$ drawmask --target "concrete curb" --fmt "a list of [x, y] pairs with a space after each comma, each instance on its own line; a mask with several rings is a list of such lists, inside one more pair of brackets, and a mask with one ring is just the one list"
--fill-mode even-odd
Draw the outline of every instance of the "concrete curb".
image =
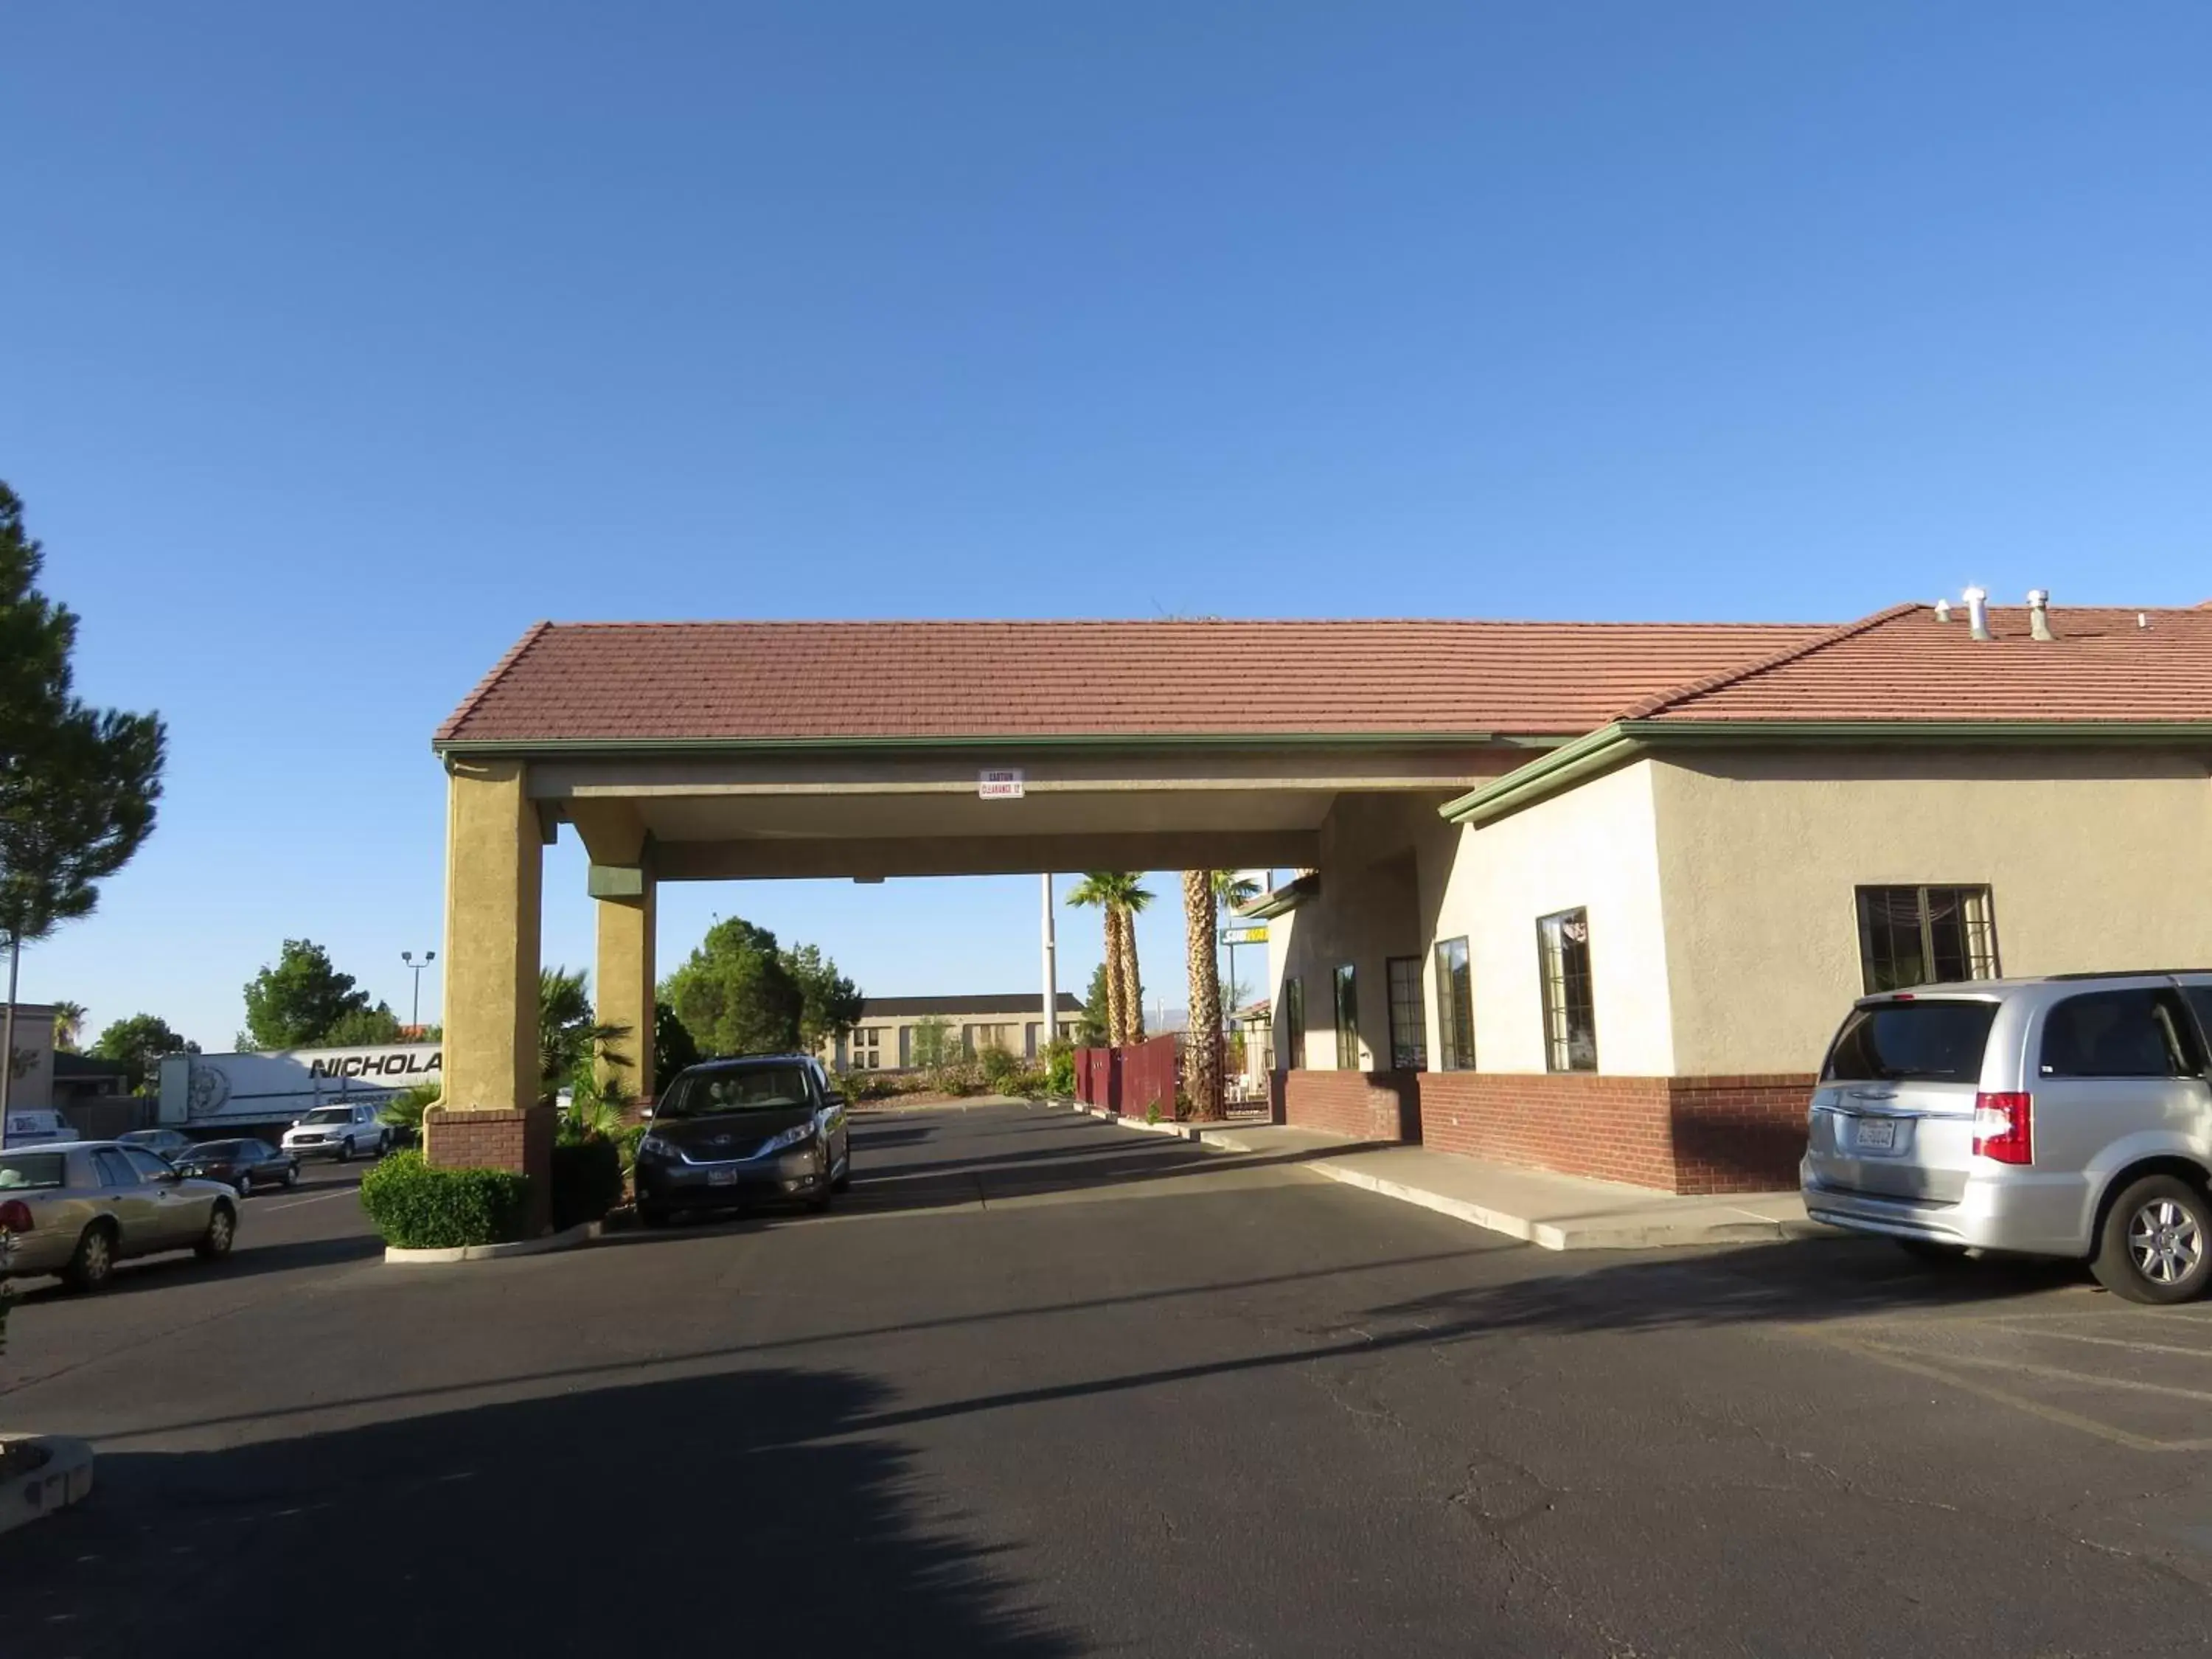
[[[1833, 1231], [1817, 1223], [1771, 1218], [1747, 1210], [1672, 1221], [1662, 1217], [1599, 1218], [1576, 1224], [1547, 1223], [1395, 1181], [1331, 1157], [1307, 1158], [1300, 1166], [1334, 1182], [1423, 1208], [1551, 1250], [1662, 1249], [1684, 1246], [1781, 1242], [1833, 1236]], [[1224, 1125], [1146, 1124], [1092, 1108], [1078, 1108], [1103, 1120], [1151, 1133], [1171, 1134], [1231, 1152], [1250, 1154], [1260, 1151]], [[1716, 1200], [1714, 1208], [1726, 1209], [1725, 1200]]]
[[496, 1260], [547, 1253], [580, 1247], [602, 1235], [603, 1222], [590, 1222], [540, 1238], [470, 1246], [438, 1249], [406, 1249], [387, 1245], [383, 1257], [387, 1265], [426, 1265]]
[[42, 1465], [0, 1481], [0, 1534], [52, 1514], [88, 1496], [94, 1486], [94, 1454], [88, 1443], [70, 1437], [21, 1434], [0, 1436], [0, 1445], [28, 1444], [46, 1454]]

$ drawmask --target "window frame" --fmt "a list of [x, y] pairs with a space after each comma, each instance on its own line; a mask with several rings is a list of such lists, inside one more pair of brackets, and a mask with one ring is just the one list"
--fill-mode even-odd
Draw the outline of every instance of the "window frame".
[[[1995, 915], [1993, 884], [1985, 883], [1932, 882], [1857, 883], [1853, 888], [1853, 915], [1862, 971], [1863, 994], [1880, 994], [1923, 985], [1974, 983], [2002, 977], [1999, 933]], [[1873, 896], [1899, 894], [1911, 892], [1916, 903], [1922, 976], [1885, 982], [1878, 978], [1869, 903]], [[1961, 906], [1959, 927], [1968, 972], [1962, 979], [1937, 979], [1933, 895], [1951, 895]], [[1982, 918], [1976, 923], [1968, 908], [1978, 901]], [[1978, 949], [1975, 935], [1981, 933]]]
[[1335, 1069], [1341, 1071], [1361, 1071], [1359, 1062], [1358, 999], [1356, 963], [1336, 963], [1331, 969], [1332, 1009], [1335, 1030]]
[[[1435, 967], [1439, 1032], [1439, 1070], [1449, 1071], [1476, 1069], [1472, 998], [1471, 952], [1468, 935], [1437, 940], [1431, 953]], [[1455, 946], [1459, 956], [1456, 968], [1449, 963], [1445, 952]], [[1465, 978], [1464, 991], [1458, 980]]]
[[[1588, 906], [1577, 906], [1540, 915], [1535, 922], [1539, 955], [1539, 987], [1542, 1013], [1547, 1072], [1552, 1073], [1595, 1073], [1599, 1070], [1597, 1034], [1595, 1007], [1595, 970]], [[1577, 1062], [1572, 994], [1579, 984], [1587, 1038], [1587, 1063]], [[1570, 971], [1567, 946], [1578, 946], [1582, 963], [1578, 974]], [[1578, 920], [1583, 938], [1575, 941], [1565, 929]], [[1558, 931], [1559, 946], [1553, 944], [1553, 928]]]
[[1428, 1069], [1426, 1018], [1423, 999], [1422, 958], [1418, 955], [1386, 957], [1385, 960], [1386, 1010], [1388, 1015], [1390, 1070], [1425, 1072]]

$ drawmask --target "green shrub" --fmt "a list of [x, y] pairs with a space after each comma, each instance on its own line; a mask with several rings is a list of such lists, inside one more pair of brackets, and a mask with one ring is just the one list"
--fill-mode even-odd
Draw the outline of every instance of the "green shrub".
[[1144, 1121], [1150, 1125], [1156, 1125], [1162, 1121], [1162, 1112], [1158, 1103], [1155, 1101], [1147, 1105]]
[[1022, 1061], [1007, 1048], [994, 1045], [983, 1048], [977, 1058], [983, 1082], [991, 1089], [1000, 1093], [1012, 1092], [1009, 1085], [1023, 1068]]
[[1074, 1058], [1073, 1046], [1063, 1039], [1048, 1045], [1044, 1092], [1057, 1097], [1072, 1097], [1075, 1091]]
[[981, 1065], [974, 1059], [956, 1059], [930, 1068], [927, 1074], [927, 1086], [936, 1092], [956, 1097], [971, 1096], [983, 1091], [986, 1085]]
[[550, 1194], [552, 1227], [557, 1231], [600, 1219], [623, 1200], [624, 1171], [622, 1148], [614, 1139], [600, 1138], [555, 1145], [552, 1153]]
[[404, 1249], [441, 1249], [512, 1241], [521, 1237], [529, 1211], [530, 1183], [527, 1176], [501, 1170], [430, 1167], [419, 1151], [410, 1149], [393, 1153], [362, 1177], [361, 1200], [386, 1243]]

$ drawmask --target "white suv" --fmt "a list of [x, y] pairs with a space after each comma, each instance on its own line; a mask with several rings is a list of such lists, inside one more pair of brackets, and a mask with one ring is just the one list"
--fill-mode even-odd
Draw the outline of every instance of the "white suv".
[[343, 1164], [358, 1154], [380, 1158], [390, 1144], [390, 1129], [380, 1121], [380, 1106], [364, 1104], [321, 1106], [310, 1111], [282, 1136], [282, 1150], [301, 1159], [329, 1156]]

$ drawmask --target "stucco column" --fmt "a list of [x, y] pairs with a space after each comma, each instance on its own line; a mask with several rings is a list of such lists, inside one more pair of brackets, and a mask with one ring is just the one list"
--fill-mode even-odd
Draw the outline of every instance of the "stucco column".
[[625, 1091], [647, 1098], [655, 1092], [654, 1055], [656, 886], [649, 867], [641, 871], [639, 894], [597, 897], [597, 961], [595, 976], [598, 1018], [601, 1024], [629, 1027], [629, 1036], [606, 1046], [633, 1062], [628, 1066], [613, 1066], [602, 1058], [599, 1069], [602, 1079], [615, 1079]]
[[538, 1015], [543, 834], [536, 804], [528, 797], [526, 768], [520, 762], [476, 762], [450, 761], [442, 1097], [425, 1119], [425, 1152], [431, 1164], [517, 1169], [533, 1176], [542, 1191], [550, 1176], [550, 1109], [539, 1106]]

